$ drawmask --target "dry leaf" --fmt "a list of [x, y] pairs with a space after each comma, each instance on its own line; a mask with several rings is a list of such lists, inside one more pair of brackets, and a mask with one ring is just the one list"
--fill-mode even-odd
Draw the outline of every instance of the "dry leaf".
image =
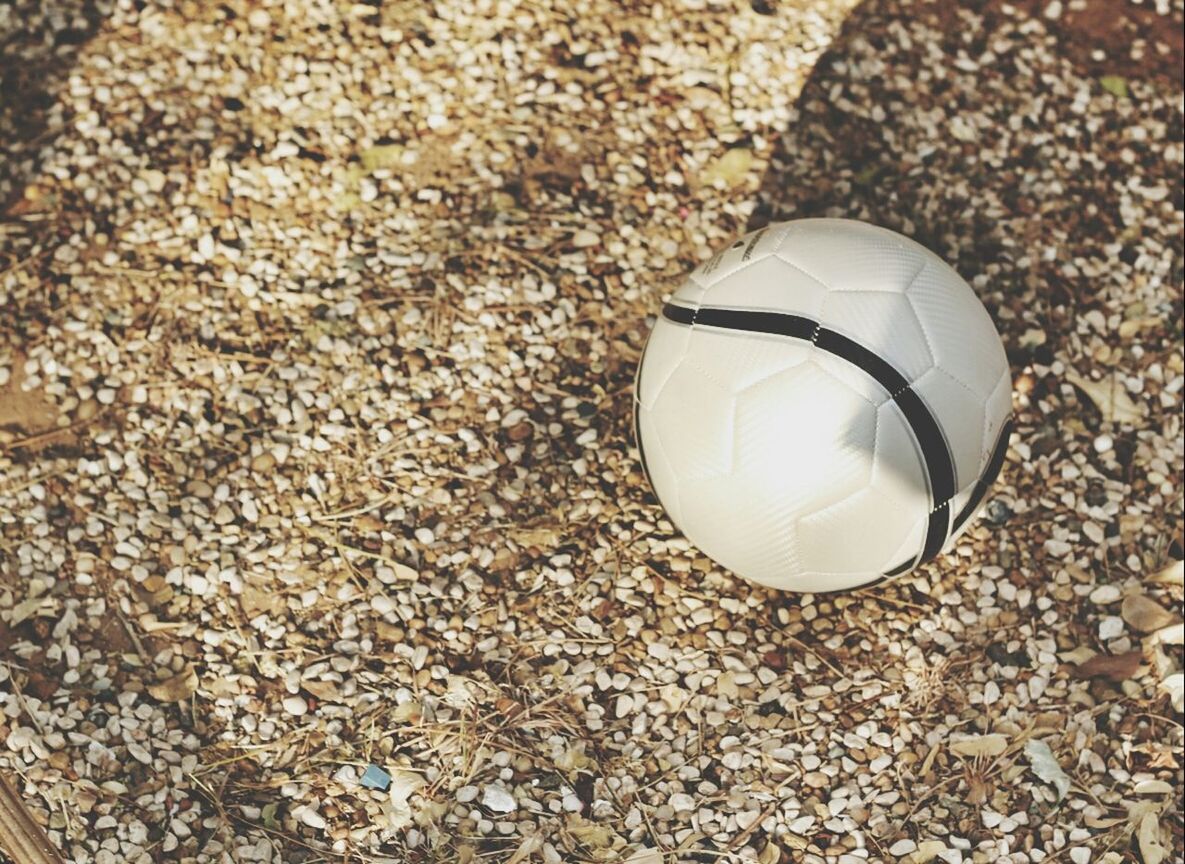
[[1176, 622], [1175, 616], [1155, 601], [1143, 595], [1130, 595], [1124, 599], [1121, 609], [1121, 614], [1124, 620], [1138, 632], [1146, 633], [1166, 627]]
[[1132, 678], [1143, 661], [1143, 652], [1136, 650], [1117, 655], [1098, 655], [1074, 667], [1071, 672], [1076, 678], [1103, 678], [1117, 682]]
[[51, 598], [43, 595], [27, 599], [15, 605], [12, 610], [9, 626], [14, 627], [37, 614], [38, 614], [43, 604]]
[[652, 848], [645, 847], [635, 850], [622, 864], [664, 864], [664, 859], [662, 854], [659, 850]]
[[340, 697], [340, 692], [336, 682], [328, 681], [316, 681], [310, 680], [301, 682], [301, 687], [321, 701], [337, 701]]
[[1092, 814], [1089, 814], [1084, 817], [1084, 823], [1088, 828], [1103, 829], [1109, 829], [1128, 821], [1123, 818], [1116, 818], [1112, 817], [1106, 818], [1096, 816]]
[[989, 799], [991, 790], [986, 780], [977, 774], [969, 771], [966, 777], [968, 788], [967, 802], [975, 806], [980, 806], [986, 803]]
[[543, 846], [543, 838], [536, 834], [529, 834], [524, 837], [519, 846], [506, 864], [522, 864], [520, 863], [526, 861]]
[[184, 670], [173, 676], [147, 688], [150, 695], [161, 702], [177, 702], [186, 700], [196, 692], [198, 685], [198, 676], [192, 666], [187, 666]]
[[557, 528], [537, 527], [510, 531], [510, 537], [521, 546], [534, 546], [544, 548], [556, 545], [562, 536]]
[[1062, 799], [1070, 790], [1072, 784], [1070, 779], [1063, 771], [1049, 747], [1041, 740], [1031, 739], [1025, 744], [1024, 753], [1029, 759], [1033, 772], [1041, 781], [1054, 785], [1058, 792], [1058, 800]]
[[582, 843], [590, 847], [595, 851], [604, 850], [613, 847], [620, 838], [611, 828], [585, 819], [577, 814], [573, 814], [569, 819], [565, 829]]
[[265, 590], [253, 584], [246, 580], [238, 600], [244, 612], [250, 619], [261, 613], [276, 613], [285, 607], [286, 601], [283, 595], [274, 590]]
[[[777, 842], [771, 841], [767, 842], [759, 854], [758, 859], [759, 864], [780, 864], [782, 857], [782, 852]], [[658, 864], [662, 864], [661, 858]]]
[[1006, 736], [999, 734], [985, 734], [987, 735], [967, 736], [951, 741], [949, 746], [951, 751], [963, 756], [976, 757], [987, 757], [998, 756], [1006, 750], [1008, 743]]
[[945, 852], [947, 848], [943, 842], [936, 840], [927, 840], [918, 844], [918, 847], [912, 855], [912, 860], [913, 864], [928, 864], [941, 853]]
[[1093, 381], [1070, 371], [1065, 376], [1067, 381], [1078, 388], [1096, 405], [1105, 421], [1131, 424], [1140, 421], [1144, 415], [1142, 406], [1132, 400], [1118, 373], [1114, 373], [1101, 381]]
[[366, 172], [370, 173], [382, 168], [394, 167], [401, 164], [405, 148], [399, 145], [377, 145], [364, 150], [360, 155], [362, 166]]
[[1159, 864], [1169, 856], [1169, 851], [1160, 842], [1160, 834], [1158, 813], [1146, 811], [1139, 825], [1138, 834], [1138, 839], [1140, 851], [1144, 864]]
[[721, 180], [728, 186], [735, 186], [744, 180], [753, 161], [752, 151], [742, 148], [734, 148], [728, 150], [705, 170], [702, 175], [702, 180], [705, 185], [713, 185], [716, 180]]
[[1146, 581], [1154, 583], [1171, 584], [1181, 585], [1185, 583], [1185, 561], [1175, 559], [1148, 577]]

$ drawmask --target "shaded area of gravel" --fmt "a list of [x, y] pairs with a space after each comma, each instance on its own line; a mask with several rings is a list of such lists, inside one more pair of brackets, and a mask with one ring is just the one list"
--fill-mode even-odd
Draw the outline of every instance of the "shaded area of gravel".
[[[119, 4], [48, 81], [64, 81], [19, 174], [0, 244], [0, 759], [69, 858], [78, 861], [763, 861], [1144, 861], [1181, 859], [1182, 164], [1179, 4], [1136, 4], [1106, 21], [1094, 4], [997, 5], [816, 3], [567, 8], [545, 4], [180, 4]], [[954, 552], [907, 579], [855, 595], [787, 597], [739, 582], [688, 547], [649, 497], [629, 436], [631, 377], [652, 313], [683, 272], [748, 226], [778, 215], [864, 217], [914, 236], [957, 265], [997, 317], [1017, 376], [1017, 429], [997, 494]]]

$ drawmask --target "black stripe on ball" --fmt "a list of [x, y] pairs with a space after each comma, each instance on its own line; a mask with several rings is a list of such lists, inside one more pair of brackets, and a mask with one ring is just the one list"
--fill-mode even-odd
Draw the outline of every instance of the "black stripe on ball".
[[940, 426], [924, 401], [910, 386], [908, 379], [883, 358], [859, 343], [808, 318], [787, 313], [721, 308], [691, 308], [668, 302], [663, 309], [663, 317], [673, 323], [688, 326], [710, 326], [729, 330], [779, 335], [811, 342], [821, 349], [845, 360], [865, 372], [882, 386], [899, 407], [920, 448], [927, 476], [932, 509], [920, 557], [903, 564], [886, 574], [891, 576], [929, 560], [940, 551], [951, 531], [949, 500], [955, 495], [954, 460]]

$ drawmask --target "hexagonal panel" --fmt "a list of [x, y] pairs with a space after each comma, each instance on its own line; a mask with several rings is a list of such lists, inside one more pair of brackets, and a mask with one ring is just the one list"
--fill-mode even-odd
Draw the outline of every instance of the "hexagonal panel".
[[910, 288], [906, 295], [930, 342], [936, 365], [965, 383], [982, 396], [986, 396], [1007, 366], [1007, 360], [994, 323], [970, 287], [950, 268], [939, 261], [928, 266]]
[[827, 290], [826, 286], [778, 258], [770, 256], [756, 261], [718, 281], [705, 291], [703, 297], [704, 305], [734, 308], [770, 310], [817, 319]]
[[794, 519], [781, 508], [766, 506], [767, 501], [749, 494], [749, 484], [742, 478], [728, 476], [684, 483], [682, 528], [689, 539], [703, 552], [716, 561], [744, 578], [768, 585], [775, 585], [800, 569], [794, 533]]
[[776, 254], [826, 284], [831, 291], [839, 292], [852, 290], [902, 293], [925, 261], [923, 249], [893, 232], [860, 222], [834, 219], [812, 219], [793, 222]]
[[732, 394], [705, 376], [691, 364], [683, 363], [677, 366], [656, 398], [650, 412], [657, 436], [680, 483], [729, 473], [732, 466], [734, 439], [734, 407]]
[[909, 380], [919, 377], [935, 364], [928, 344], [927, 337], [907, 298], [899, 294], [860, 291], [828, 294], [823, 304], [821, 323], [826, 327], [838, 331], [884, 359]]
[[819, 510], [867, 485], [872, 469], [872, 455], [876, 442], [876, 408], [812, 362], [778, 374], [737, 395], [735, 475], [743, 481], [744, 495], [764, 508], [793, 515]]
[[809, 342], [765, 334], [712, 328], [695, 325], [687, 348], [686, 361], [722, 387], [735, 394], [775, 374], [805, 362], [813, 351]]

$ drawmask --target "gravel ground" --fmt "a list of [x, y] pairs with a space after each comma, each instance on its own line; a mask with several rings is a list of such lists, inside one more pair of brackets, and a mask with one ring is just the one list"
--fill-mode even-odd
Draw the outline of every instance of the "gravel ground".
[[[820, 2], [561, 6], [549, 3], [40, 3], [0, 6], [3, 160], [0, 203], [0, 759], [66, 856], [75, 862], [669, 862], [1182, 861], [1182, 824], [1182, 114], [1180, 1], [1027, 3]], [[1017, 433], [987, 513], [953, 552], [907, 578], [859, 593], [793, 597], [745, 585], [689, 548], [648, 494], [629, 432], [632, 375], [651, 317], [683, 273], [747, 227], [777, 215], [865, 217], [919, 238], [966, 274], [998, 321], [1016, 374]]]

